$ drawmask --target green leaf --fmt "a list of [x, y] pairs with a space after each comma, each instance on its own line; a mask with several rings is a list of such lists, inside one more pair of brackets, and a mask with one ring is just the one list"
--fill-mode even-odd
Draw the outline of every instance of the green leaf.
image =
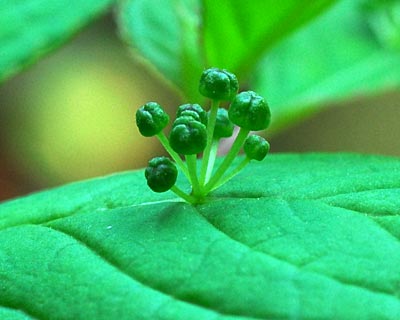
[[[395, 49], [393, 40], [386, 46], [372, 27], [376, 24], [377, 15], [382, 18], [381, 11], [367, 11], [361, 5], [362, 1], [344, 0], [337, 4], [334, 8], [318, 18], [310, 25], [288, 38], [268, 54], [257, 69], [252, 84], [256, 90], [265, 95], [269, 100], [273, 116], [273, 125], [275, 129], [283, 127], [325, 107], [330, 103], [340, 101], [353, 96], [373, 95], [385, 91], [400, 87], [400, 51]], [[395, 11], [394, 1], [393, 8], [385, 4], [385, 9]], [[368, 23], [372, 20], [373, 24]]]
[[364, 10], [366, 11], [369, 24], [370, 24], [371, 28], [375, 34], [377, 39], [385, 46], [395, 49], [400, 50], [400, 3], [396, 0], [375, 0], [371, 1], [365, 2], [364, 6]]
[[246, 2], [235, 0], [212, 1], [208, 0], [160, 0], [124, 0], [120, 6], [118, 12], [119, 25], [123, 36], [134, 49], [153, 64], [165, 77], [173, 82], [189, 99], [200, 99], [197, 89], [201, 70], [205, 67], [214, 66], [222, 68], [226, 68], [240, 76], [245, 75], [254, 65], [264, 52], [289, 33], [327, 8], [335, 0], [301, 1], [291, 0], [277, 3], [271, 0]]
[[0, 81], [4, 81], [8, 77], [14, 74], [26, 66], [31, 64], [50, 51], [58, 47], [89, 22], [104, 12], [114, 1], [110, 0], [7, 0], [0, 0]]
[[119, 8], [117, 17], [122, 36], [131, 46], [152, 63], [165, 77], [179, 87], [189, 98], [199, 98], [198, 83], [203, 66], [199, 44], [200, 40], [198, 31], [200, 27], [200, 18], [197, 14], [200, 10], [200, 4], [198, 0], [128, 0], [123, 0]]
[[212, 65], [224, 67], [240, 75], [245, 71], [249, 71], [257, 62], [266, 51], [294, 30], [319, 14], [335, 2], [331, 0], [307, 1], [289, 0], [277, 2], [273, 0], [255, 1], [227, 0], [216, 1], [212, 0], [204, 0], [204, 37], [207, 62]]
[[11, 319], [257, 319], [400, 319], [400, 161], [396, 158], [343, 154], [270, 155], [263, 163], [255, 163], [214, 194], [214, 200], [196, 207], [177, 201], [172, 193], [154, 194], [146, 188], [142, 171], [129, 172], [69, 185], [5, 203], [0, 206], [0, 315], [5, 314]]

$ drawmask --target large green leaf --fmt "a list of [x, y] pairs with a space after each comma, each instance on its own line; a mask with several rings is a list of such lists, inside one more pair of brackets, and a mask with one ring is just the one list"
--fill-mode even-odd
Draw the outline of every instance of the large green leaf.
[[0, 0], [0, 81], [20, 70], [22, 68], [34, 62], [46, 53], [54, 49], [64, 42], [89, 22], [105, 11], [114, 0]]
[[353, 96], [370, 95], [400, 87], [400, 51], [396, 46], [400, 41], [400, 27], [382, 23], [383, 18], [397, 15], [397, 20], [400, 21], [400, 3], [395, 1], [383, 1], [381, 6], [368, 9], [361, 5], [364, 1], [344, 0], [337, 4], [334, 8], [316, 19], [313, 23], [287, 39], [271, 51], [256, 70], [253, 83], [256, 90], [268, 97], [273, 112], [275, 128], [282, 127], [324, 107], [330, 102], [341, 100]]
[[205, 67], [216, 66], [244, 75], [254, 66], [260, 56], [269, 48], [293, 30], [317, 15], [335, 1], [331, 0], [303, 1], [290, 0], [278, 2], [270, 0], [245, 2], [237, 0], [226, 0], [218, 1], [206, 0], [202, 1], [198, 0], [123, 0], [118, 12], [119, 25], [125, 39], [142, 55], [156, 66], [158, 70], [182, 90], [186, 96], [192, 99], [200, 98], [197, 90], [200, 71]]
[[400, 319], [400, 159], [374, 156], [310, 154], [306, 155], [273, 155], [262, 163], [249, 166], [244, 172], [214, 194], [213, 201], [196, 207], [177, 201], [171, 193], [156, 194], [146, 189], [142, 171], [121, 174], [70, 185], [5, 203], [0, 206], [0, 314], [9, 319], [263, 319]]

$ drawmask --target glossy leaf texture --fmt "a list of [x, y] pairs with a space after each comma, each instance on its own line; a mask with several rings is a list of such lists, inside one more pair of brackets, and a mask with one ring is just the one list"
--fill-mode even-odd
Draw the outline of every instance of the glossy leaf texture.
[[0, 81], [4, 81], [8, 77], [16, 73], [26, 66], [31, 64], [50, 51], [58, 47], [88, 23], [103, 13], [115, 1], [111, 0], [7, 0], [0, 0]]
[[118, 10], [118, 21], [123, 36], [134, 50], [150, 62], [167, 79], [173, 82], [189, 99], [200, 99], [198, 91], [198, 79], [203, 68], [213, 66], [224, 68], [238, 74], [239, 78], [246, 75], [265, 51], [294, 30], [330, 6], [335, 0], [301, 1], [292, 0], [277, 2], [272, 0], [243, 2], [238, 0], [226, 0], [218, 1], [206, 0], [202, 1], [198, 0], [124, 0]]
[[400, 20], [400, 7], [398, 1], [380, 1], [374, 6], [372, 1], [362, 1], [344, 0], [339, 2], [332, 9], [320, 16], [305, 28], [294, 34], [272, 50], [264, 59], [256, 70], [252, 83], [257, 90], [268, 97], [274, 117], [273, 125], [275, 129], [283, 127], [325, 107], [330, 103], [341, 101], [349, 97], [371, 95], [395, 89], [400, 87], [400, 52], [398, 44], [400, 40], [400, 22], [394, 22]]
[[270, 155], [261, 163], [255, 163], [214, 194], [211, 202], [194, 207], [178, 201], [172, 193], [156, 194], [146, 189], [142, 171], [129, 172], [73, 184], [4, 203], [0, 207], [0, 314], [12, 319], [257, 319], [400, 319], [400, 160], [395, 158], [349, 154]]

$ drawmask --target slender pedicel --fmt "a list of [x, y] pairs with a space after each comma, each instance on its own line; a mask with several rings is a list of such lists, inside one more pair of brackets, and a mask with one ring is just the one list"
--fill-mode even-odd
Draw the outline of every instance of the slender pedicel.
[[223, 69], [213, 68], [209, 68], [202, 73], [199, 84], [199, 92], [204, 96], [212, 100], [211, 108], [209, 113], [209, 117], [207, 131], [207, 144], [203, 156], [200, 178], [200, 184], [206, 184], [212, 171], [215, 159], [209, 157], [214, 155], [211, 153], [214, 137], [214, 133], [220, 101], [231, 101], [238, 91], [239, 86], [238, 81], [235, 75]]
[[214, 166], [220, 141], [223, 138], [230, 138], [233, 134], [234, 128], [234, 124], [230, 120], [228, 116], [228, 111], [222, 108], [218, 108], [217, 113], [215, 125], [214, 132], [212, 139], [211, 147], [208, 159], [208, 165], [206, 171], [206, 176], [203, 182], [207, 183], [210, 179]]
[[249, 164], [251, 160], [262, 161], [266, 156], [270, 150], [270, 146], [268, 142], [263, 137], [256, 135], [251, 135], [247, 137], [243, 146], [244, 152], [246, 156], [228, 175], [224, 176], [216, 182], [210, 191], [218, 188], [229, 181], [239, 173], [243, 168]]

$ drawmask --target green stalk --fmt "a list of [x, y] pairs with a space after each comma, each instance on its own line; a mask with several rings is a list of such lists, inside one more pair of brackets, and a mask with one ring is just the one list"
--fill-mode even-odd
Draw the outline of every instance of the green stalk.
[[206, 172], [205, 183], [207, 183], [210, 179], [214, 166], [216, 158], [220, 140], [218, 139], [213, 139], [210, 152], [209, 159]]
[[212, 178], [206, 185], [203, 190], [204, 193], [207, 194], [212, 190], [215, 184], [217, 184], [231, 164], [239, 152], [246, 138], [250, 131], [251, 130], [240, 128], [239, 132], [233, 144], [232, 145], [230, 150]]
[[200, 189], [199, 181], [197, 175], [197, 156], [198, 155], [195, 154], [191, 155], [187, 155], [185, 156], [187, 164], [190, 177], [190, 181], [193, 189], [193, 193], [195, 196], [201, 194]]
[[218, 188], [223, 185], [237, 175], [251, 160], [251, 159], [247, 157], [243, 159], [243, 160], [228, 176], [224, 177], [218, 181], [210, 191], [210, 192]]
[[213, 167], [212, 168], [213, 164], [212, 163], [211, 169], [209, 165], [211, 149], [212, 149], [212, 144], [214, 132], [217, 116], [217, 114], [220, 102], [217, 100], [213, 100], [211, 105], [210, 114], [208, 119], [207, 130], [207, 144], [203, 154], [202, 164], [200, 176], [200, 183], [203, 187], [206, 184], [207, 180], [206, 175], [207, 177], [207, 171], [212, 171]]
[[187, 178], [189, 180], [190, 180], [190, 176], [187, 168], [185, 164], [181, 158], [180, 158], [179, 154], [174, 151], [170, 146], [168, 139], [163, 132], [161, 132], [157, 134], [157, 136], [159, 140], [165, 149], [170, 155], [177, 165], [181, 170]]
[[176, 194], [178, 196], [183, 199], [187, 202], [191, 204], [195, 204], [196, 202], [196, 198], [192, 196], [187, 194], [184, 192], [179, 188], [175, 185], [170, 189], [170, 190]]

